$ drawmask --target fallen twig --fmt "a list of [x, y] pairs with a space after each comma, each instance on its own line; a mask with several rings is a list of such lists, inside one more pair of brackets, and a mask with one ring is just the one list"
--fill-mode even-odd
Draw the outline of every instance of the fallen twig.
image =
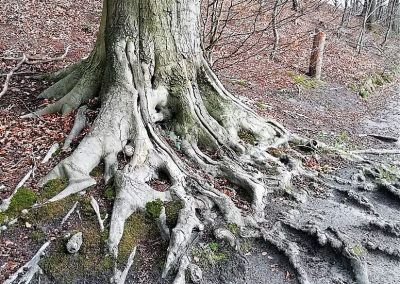
[[75, 210], [79, 202], [77, 202], [79, 201], [75, 202], [73, 206], [63, 219], [62, 218], [61, 225], [62, 225], [68, 220], [71, 215]]
[[25, 63], [28, 64], [32, 65], [33, 64], [46, 63], [54, 61], [58, 61], [64, 59], [67, 55], [69, 51], [70, 47], [71, 46], [67, 46], [64, 53], [61, 55], [57, 57], [51, 58], [40, 58], [36, 56], [25, 55], [25, 54], [21, 57], [16, 58], [14, 57], [4, 57], [0, 59], [7, 60], [20, 60], [24, 58], [25, 56]]
[[91, 201], [90, 202], [96, 214], [100, 227], [101, 232], [105, 231], [104, 230], [104, 221], [107, 219], [108, 215], [106, 215], [104, 219], [101, 218], [100, 211], [98, 203], [94, 198], [95, 197], [91, 197]]
[[24, 53], [23, 56], [17, 65], [8, 73], [4, 84], [3, 87], [2, 91], [0, 93], [0, 98], [7, 92], [9, 84], [11, 78], [14, 73], [15, 72], [21, 67], [24, 62], [26, 62], [27, 59]]

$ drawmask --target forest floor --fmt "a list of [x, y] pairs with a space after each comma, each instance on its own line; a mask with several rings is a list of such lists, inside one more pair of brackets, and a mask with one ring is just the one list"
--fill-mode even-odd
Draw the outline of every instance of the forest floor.
[[[0, 43], [0, 74], [2, 83], [5, 75], [17, 62], [3, 57], [20, 57], [22, 52], [34, 56], [52, 58], [64, 53], [67, 45], [72, 47], [64, 60], [23, 66], [11, 80], [8, 91], [0, 100], [0, 199], [7, 198], [33, 165], [38, 166], [34, 175], [23, 185], [39, 194], [42, 189], [38, 187], [38, 180], [70, 152], [59, 152], [46, 165], [40, 162], [54, 143], [63, 143], [72, 126], [74, 114], [64, 117], [57, 115], [48, 115], [38, 119], [23, 119], [19, 117], [50, 102], [35, 97], [49, 85], [45, 81], [34, 79], [33, 75], [56, 70], [78, 60], [90, 51], [95, 38], [102, 1], [55, 1], [38, 2], [32, 1], [8, 1], [4, 9], [0, 11], [0, 32], [7, 35]], [[364, 135], [373, 134], [400, 137], [400, 87], [399, 78], [380, 87], [368, 98], [362, 98], [348, 86], [355, 78], [346, 83], [327, 76], [323, 78], [326, 83], [310, 88], [301, 81], [295, 82], [289, 72], [299, 72], [289, 68], [278, 71], [276, 82], [280, 83], [268, 85], [268, 80], [274, 70], [265, 62], [256, 66], [250, 62], [241, 62], [241, 68], [232, 67], [220, 70], [219, 74], [227, 88], [264, 116], [276, 119], [293, 132], [303, 136], [320, 140], [342, 149], [357, 149], [376, 148], [395, 149], [399, 145], [385, 143]], [[239, 256], [223, 245], [217, 246], [206, 258], [213, 258], [207, 265], [203, 263], [204, 283], [297, 283], [293, 271], [286, 258], [274, 248], [256, 240], [243, 248], [243, 254]], [[58, 240], [67, 233], [85, 226], [92, 229], [93, 212], [86, 208], [81, 208], [84, 221], [77, 214], [60, 230], [59, 223], [63, 216], [43, 226], [36, 226], [35, 220], [23, 219], [0, 234], [0, 283], [32, 257], [45, 239]], [[334, 224], [341, 220], [340, 227], [347, 228], [358, 221], [365, 212], [337, 193], [324, 191], [311, 196], [307, 206], [300, 205], [296, 210], [304, 216], [298, 222], [313, 221], [312, 212], [320, 212], [326, 224]], [[347, 275], [351, 274], [344, 260], [325, 248], [318, 248], [310, 239], [301, 244], [302, 257], [309, 262], [309, 270], [314, 270], [314, 283], [346, 283]], [[159, 252], [166, 248], [159, 235], [151, 233], [151, 225], [146, 221], [147, 231], [140, 241], [140, 255], [135, 263], [131, 277], [139, 283], [157, 283], [163, 257]], [[399, 273], [395, 273], [399, 258], [390, 259], [381, 254], [370, 254], [368, 263], [383, 263], [377, 266], [371, 265], [372, 277], [370, 283], [400, 283]], [[400, 224], [399, 215], [400, 205], [383, 195], [368, 194], [380, 214]], [[312, 166], [321, 167], [325, 166], [345, 177], [355, 168], [331, 156]], [[350, 232], [348, 236], [359, 235], [369, 236], [383, 243], [390, 242], [394, 248], [400, 242], [391, 236], [379, 235], [369, 228], [359, 228]], [[98, 185], [89, 190], [105, 211], [109, 211], [113, 202], [104, 196], [105, 184], [99, 179]], [[106, 278], [87, 278], [83, 276], [74, 282], [63, 282], [61, 275], [52, 275], [51, 283], [103, 283]], [[271, 200], [271, 204], [280, 204], [270, 209], [271, 224], [275, 218], [274, 213], [294, 205], [280, 196], [277, 200]], [[359, 80], [382, 70], [379, 69], [356, 69]], [[200, 243], [204, 247], [215, 242], [205, 235]], [[293, 239], [299, 238], [301, 233], [288, 230]], [[200, 263], [204, 255], [200, 245], [198, 258]], [[252, 67], [245, 77], [243, 71], [250, 63]], [[378, 280], [381, 275], [386, 275], [386, 282]], [[331, 62], [327, 69], [335, 69], [335, 64]], [[305, 186], [306, 181], [299, 180], [298, 185]], [[78, 143], [79, 139], [72, 144], [72, 151]], [[346, 215], [358, 216], [351, 220]], [[63, 213], [67, 212], [70, 208], [64, 208]], [[95, 104], [91, 111], [96, 112]], [[262, 82], [259, 74], [263, 74]], [[70, 262], [62, 262], [67, 266]]]

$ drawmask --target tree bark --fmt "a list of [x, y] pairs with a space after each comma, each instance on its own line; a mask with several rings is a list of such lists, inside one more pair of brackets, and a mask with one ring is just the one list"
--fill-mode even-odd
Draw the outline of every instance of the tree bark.
[[324, 32], [320, 31], [314, 37], [312, 50], [311, 54], [309, 72], [310, 76], [316, 78], [314, 79], [320, 80], [322, 71], [323, 56], [325, 45], [326, 38], [326, 34]]

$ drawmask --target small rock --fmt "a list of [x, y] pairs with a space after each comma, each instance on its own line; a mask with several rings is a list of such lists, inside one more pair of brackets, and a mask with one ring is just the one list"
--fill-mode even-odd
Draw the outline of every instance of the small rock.
[[25, 223], [26, 228], [31, 228], [32, 226], [33, 225], [28, 222]]
[[3, 231], [7, 230], [7, 226], [4, 225], [0, 227], [0, 230]]
[[77, 233], [71, 237], [67, 244], [67, 251], [72, 254], [73, 254], [79, 251], [83, 242], [82, 233], [83, 232], [79, 232]]
[[26, 215], [30, 212], [26, 209], [24, 209], [20, 212], [24, 215]]
[[199, 262], [200, 261], [199, 257], [195, 256], [193, 258], [194, 262]]
[[195, 265], [196, 264], [191, 264], [190, 267], [190, 277], [193, 283], [200, 283], [202, 279], [202, 271], [199, 266]]
[[265, 256], [267, 255], [267, 252], [262, 252], [262, 255]]

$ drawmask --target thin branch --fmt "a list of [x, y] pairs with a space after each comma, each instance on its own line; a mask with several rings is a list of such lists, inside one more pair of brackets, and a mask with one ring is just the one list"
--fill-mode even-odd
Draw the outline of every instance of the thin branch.
[[1, 99], [3, 95], [7, 92], [9, 84], [10, 81], [13, 74], [21, 67], [24, 62], [26, 62], [27, 58], [24, 53], [22, 58], [16, 66], [8, 73], [4, 84], [3, 87], [2, 91], [0, 93], [0, 99]]

